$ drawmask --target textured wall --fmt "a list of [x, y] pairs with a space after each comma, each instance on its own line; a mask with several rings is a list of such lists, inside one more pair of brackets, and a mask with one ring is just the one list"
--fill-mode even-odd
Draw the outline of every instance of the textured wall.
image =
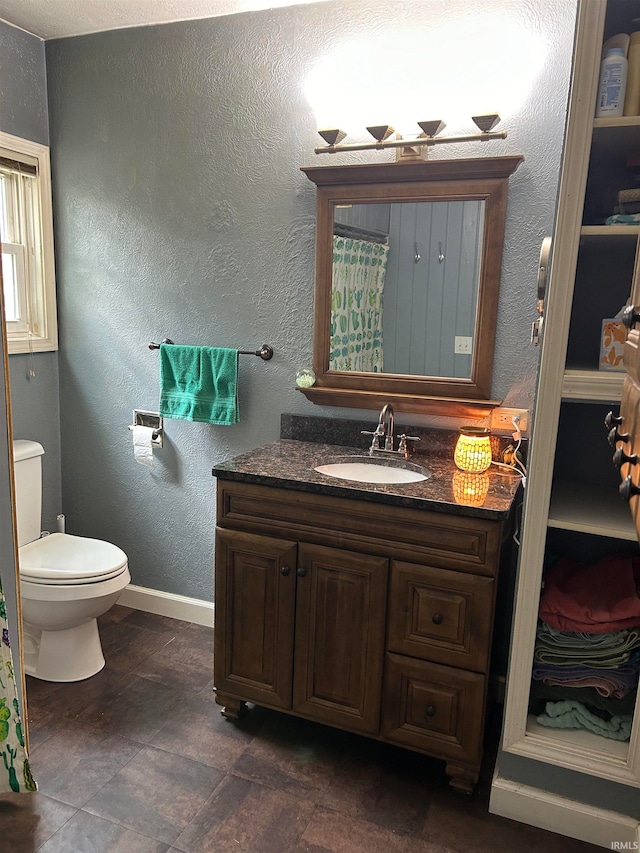
[[[314, 187], [298, 169], [313, 162], [316, 120], [301, 88], [307, 72], [332, 48], [348, 39], [382, 35], [395, 29], [425, 30], [460, 13], [462, 1], [355, 0], [348, 4], [333, 2], [47, 42], [47, 55], [53, 158], [61, 341], [60, 364], [64, 505], [70, 531], [111, 539], [129, 554], [134, 584], [211, 599], [215, 484], [209, 473], [212, 463], [277, 438], [280, 412], [331, 413], [308, 403], [293, 387], [295, 370], [311, 358], [313, 291]], [[538, 246], [552, 227], [568, 87], [575, 2], [518, 3], [522, 22], [544, 35], [549, 53], [536, 89], [509, 122], [509, 139], [490, 152], [481, 144], [437, 155], [464, 156], [523, 153], [527, 161], [512, 178], [493, 394], [519, 405], [531, 405], [537, 356], [527, 342], [534, 306]], [[167, 336], [184, 343], [248, 347], [270, 342], [276, 353], [270, 364], [248, 356], [241, 359], [240, 425], [229, 428], [174, 421], [166, 423], [166, 442], [152, 471], [134, 463], [128, 425], [133, 407], [158, 408], [158, 353], [147, 350], [147, 341]], [[491, 8], [499, 21], [512, 2], [463, 2], [465, 16]]]
[[[10, 355], [9, 360], [13, 429], [14, 437], [37, 440], [45, 447], [46, 453], [43, 462], [43, 528], [51, 530], [61, 506], [60, 437], [58, 372], [57, 352], [35, 354], [31, 360], [37, 375], [28, 381], [26, 377], [29, 356], [20, 354]], [[0, 21], [0, 131], [47, 145], [49, 141], [44, 43], [39, 39]]]

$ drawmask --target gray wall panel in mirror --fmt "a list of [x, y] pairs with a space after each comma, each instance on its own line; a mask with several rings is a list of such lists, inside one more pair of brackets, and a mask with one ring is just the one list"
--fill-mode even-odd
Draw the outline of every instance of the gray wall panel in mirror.
[[317, 385], [303, 391], [312, 402], [368, 408], [392, 400], [399, 410], [461, 415], [496, 406], [490, 395], [507, 196], [508, 178], [523, 160], [522, 156], [479, 159], [304, 168], [306, 174], [317, 186], [317, 211], [314, 361]]

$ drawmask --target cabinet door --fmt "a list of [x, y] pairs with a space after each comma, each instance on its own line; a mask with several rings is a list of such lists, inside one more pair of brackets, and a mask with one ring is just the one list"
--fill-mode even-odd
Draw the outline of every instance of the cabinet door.
[[293, 710], [322, 722], [363, 732], [377, 733], [379, 726], [385, 630], [385, 613], [388, 566], [388, 559], [319, 546], [299, 544], [296, 613], [296, 630]]
[[295, 542], [216, 528], [214, 681], [217, 691], [278, 708], [291, 709], [296, 552], [297, 547]]

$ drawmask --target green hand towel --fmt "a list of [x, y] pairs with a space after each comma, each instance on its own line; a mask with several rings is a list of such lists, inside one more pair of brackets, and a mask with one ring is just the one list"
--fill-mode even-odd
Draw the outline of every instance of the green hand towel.
[[160, 414], [165, 417], [222, 425], [230, 425], [239, 422], [237, 392], [237, 375], [238, 353], [235, 349], [162, 344], [160, 348]]
[[536, 718], [539, 724], [555, 728], [584, 728], [602, 736], [623, 741], [629, 740], [631, 731], [632, 715], [615, 715], [608, 721], [603, 720], [590, 712], [583, 704], [577, 701], [566, 700], [557, 702], [547, 702], [545, 712]]

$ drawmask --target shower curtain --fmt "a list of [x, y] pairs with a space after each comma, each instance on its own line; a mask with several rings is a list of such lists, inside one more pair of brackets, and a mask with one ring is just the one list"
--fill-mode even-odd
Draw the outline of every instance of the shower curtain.
[[0, 583], [0, 627], [2, 632], [0, 660], [0, 754], [2, 758], [0, 765], [0, 793], [34, 791], [38, 788], [31, 774], [25, 747], [24, 733], [19, 711], [15, 678], [9, 638], [5, 598]]
[[383, 244], [357, 239], [333, 236], [333, 259], [329, 369], [371, 372], [383, 372], [383, 292], [389, 247]]

